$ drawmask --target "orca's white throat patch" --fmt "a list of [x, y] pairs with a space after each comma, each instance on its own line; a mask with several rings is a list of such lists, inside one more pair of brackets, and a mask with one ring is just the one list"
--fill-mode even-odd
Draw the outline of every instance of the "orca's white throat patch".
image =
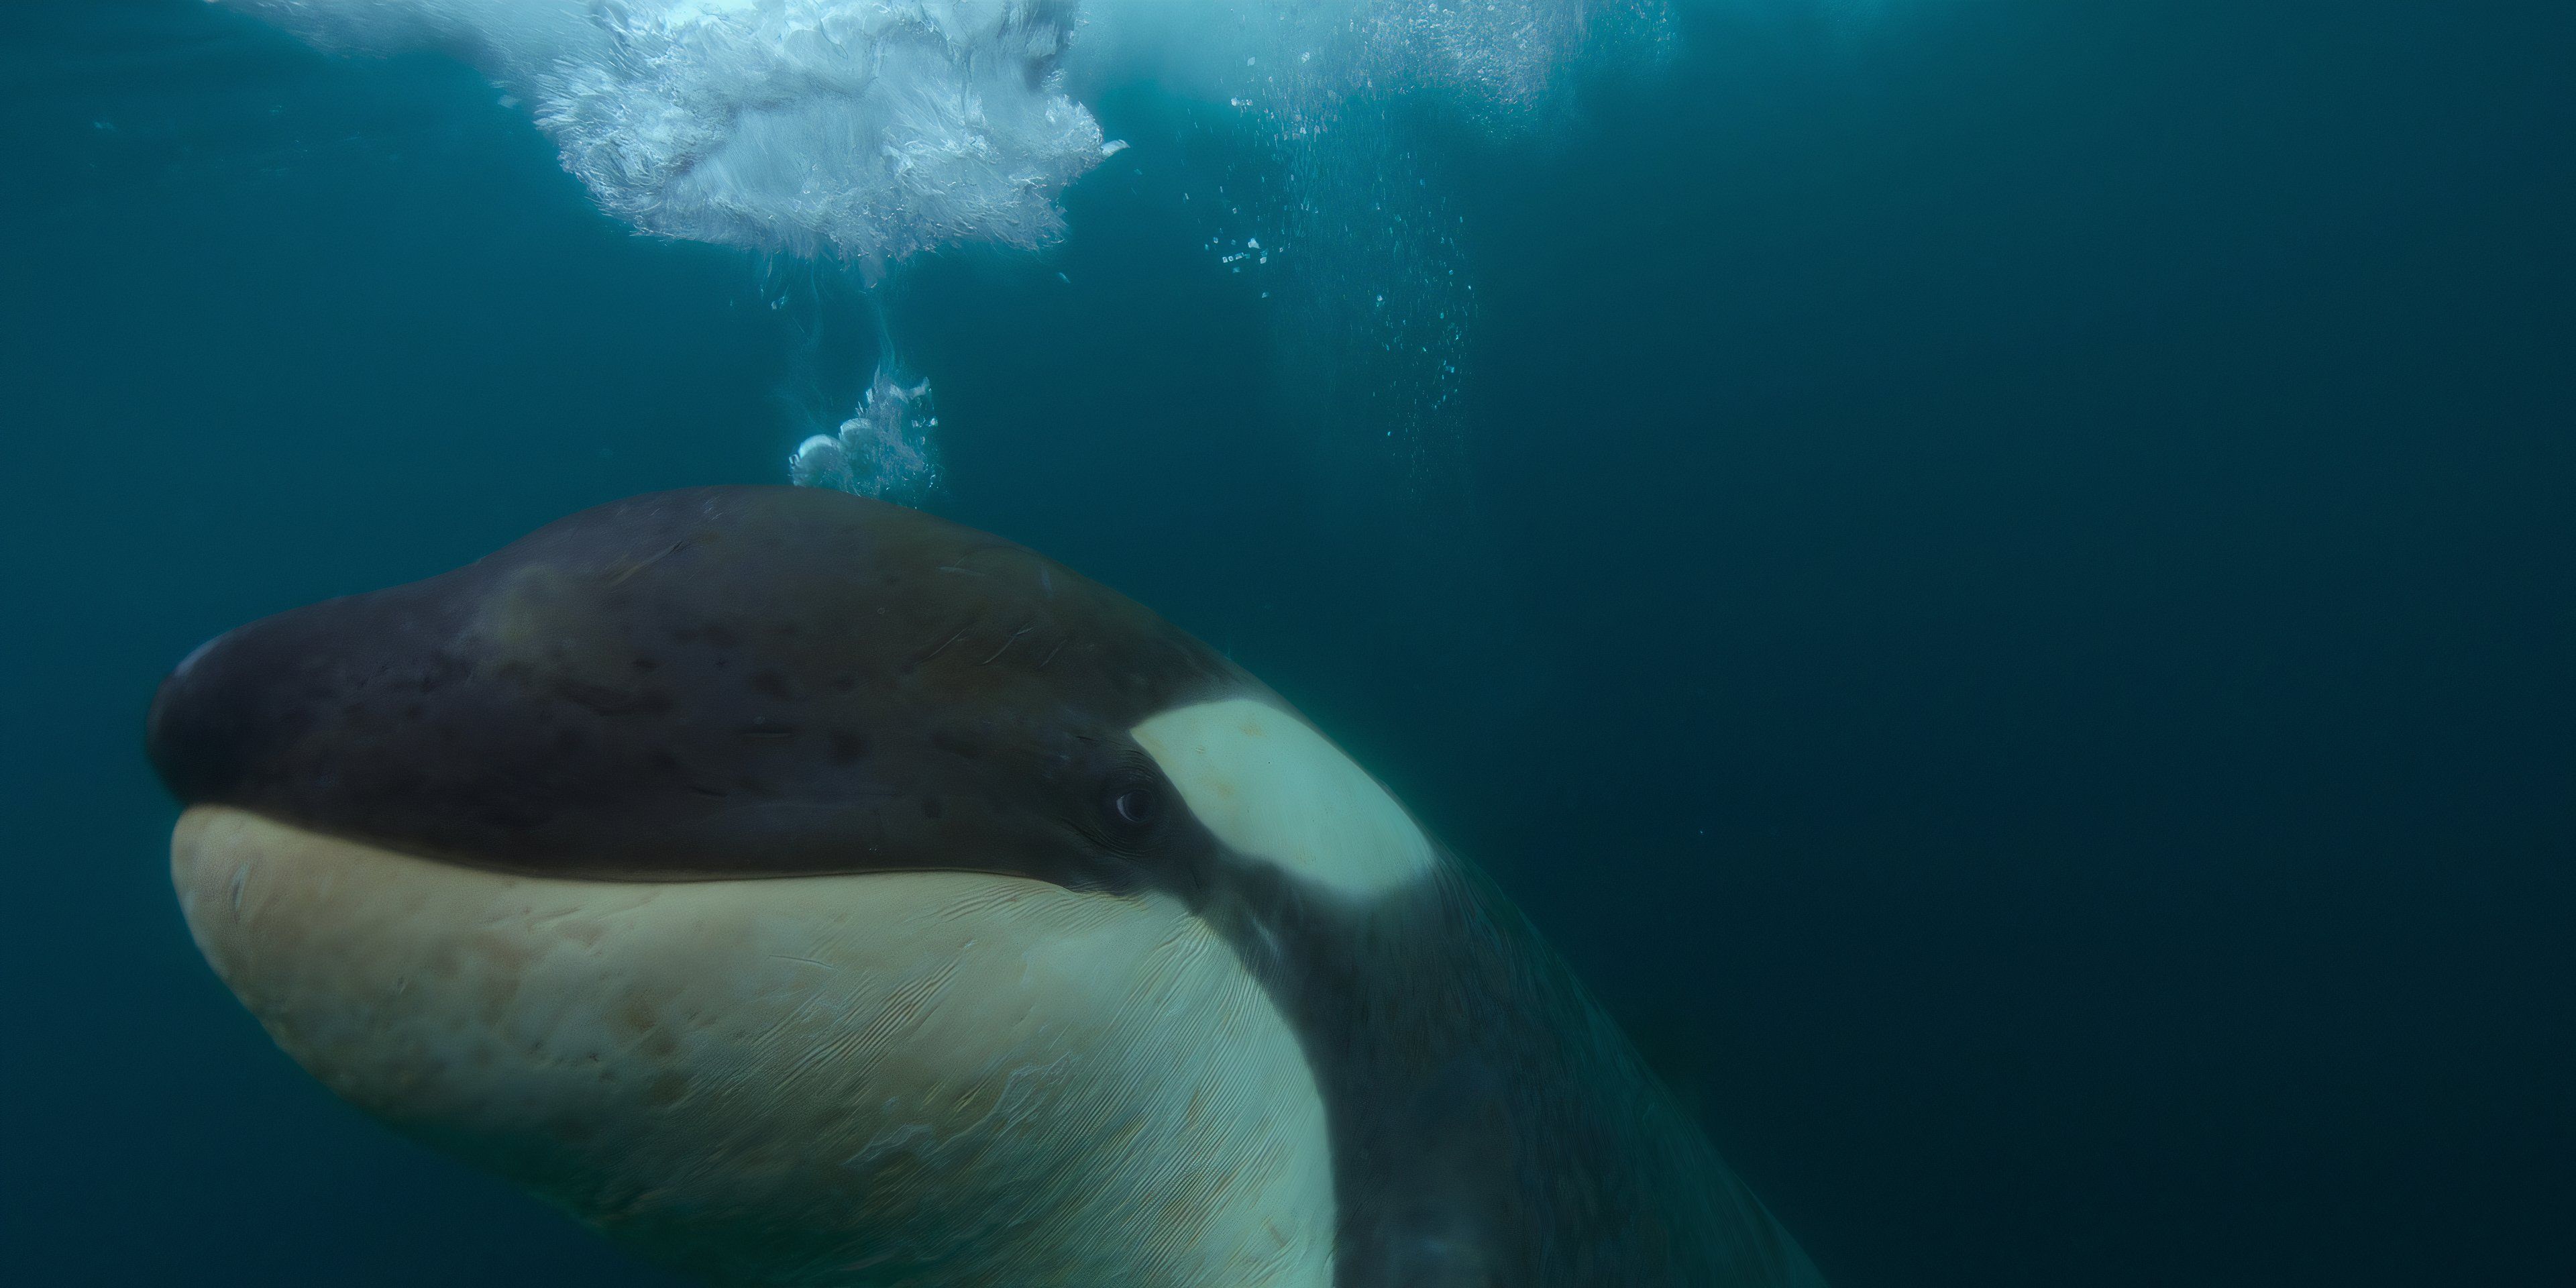
[[472, 871], [305, 832], [236, 809], [191, 808], [173, 836], [173, 872], [190, 927], [209, 961], [288, 1053], [339, 1093], [414, 1137], [514, 1179], [638, 1250], [718, 1283], [1330, 1288], [1335, 1224], [1326, 1123], [1313, 1077], [1281, 1015], [1221, 939], [1170, 897], [1076, 893], [1032, 880], [954, 872], [677, 883], [563, 881]]
[[1175, 708], [1153, 716], [1130, 731], [1216, 838], [1235, 849], [1349, 894], [1372, 895], [1410, 882], [1430, 870], [1435, 860], [1428, 840], [1399, 803], [1358, 765], [1300, 719], [1260, 701], [1236, 698]]

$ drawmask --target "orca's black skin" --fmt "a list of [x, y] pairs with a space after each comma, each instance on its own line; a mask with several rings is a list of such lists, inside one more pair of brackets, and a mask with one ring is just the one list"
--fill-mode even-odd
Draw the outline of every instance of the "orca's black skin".
[[1804, 1254], [1732, 1174], [1528, 922], [1481, 876], [1443, 851], [1433, 877], [1368, 902], [1312, 888], [1275, 866], [1233, 855], [1198, 821], [1127, 731], [1157, 711], [1242, 695], [1290, 708], [1253, 677], [1141, 606], [1019, 546], [903, 508], [818, 490], [732, 487], [647, 495], [566, 518], [471, 566], [411, 585], [309, 606], [235, 630], [202, 649], [165, 680], [150, 713], [148, 752], [174, 794], [442, 861], [550, 876], [643, 882], [967, 867], [1101, 890], [1168, 889], [1224, 935], [1297, 1032], [1327, 1111], [1336, 1190], [1336, 1288], [1748, 1288], [1821, 1283]]
[[995, 869], [1084, 886], [1131, 884], [1139, 829], [1112, 808], [1119, 794], [1158, 777], [1126, 731], [1148, 715], [1199, 695], [1265, 689], [1224, 658], [1134, 603], [1014, 544], [904, 508], [812, 489], [733, 487], [646, 495], [565, 518], [476, 563], [422, 582], [297, 608], [220, 636], [166, 679], [150, 713], [149, 756], [181, 800], [239, 806], [319, 830], [457, 862], [547, 875], [655, 880], [952, 868], [966, 855]]

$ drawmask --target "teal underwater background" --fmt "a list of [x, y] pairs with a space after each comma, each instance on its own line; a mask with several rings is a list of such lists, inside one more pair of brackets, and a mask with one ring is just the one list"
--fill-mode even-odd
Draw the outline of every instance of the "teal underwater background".
[[[1144, 84], [1097, 105], [1127, 150], [1069, 192], [1070, 238], [1039, 255], [955, 252], [914, 267], [885, 302], [940, 394], [951, 484], [931, 508], [1037, 547], [1152, 604], [1270, 679], [1521, 899], [1698, 1109], [1715, 1138], [1839, 1285], [2564, 1283], [2576, 1135], [2576, 7], [2535, 4], [1912, 1], [1861, 11], [1797, 0], [1688, 5], [1672, 67], [1589, 86], [1571, 125], [1512, 143], [1422, 119], [1418, 145], [1456, 208], [1482, 301], [1460, 417], [1443, 431], [1391, 441], [1364, 411], [1319, 402], [1258, 292], [1213, 265], [1185, 191], [1222, 166], [1223, 132]], [[585, 1285], [663, 1282], [497, 1184], [393, 1139], [291, 1067], [196, 958], [166, 883], [167, 801], [140, 755], [141, 715], [159, 675], [201, 639], [259, 614], [445, 570], [574, 509], [649, 488], [782, 479], [799, 384], [873, 356], [832, 303], [773, 310], [777, 273], [734, 251], [640, 239], [596, 211], [522, 114], [452, 61], [343, 61], [194, 0], [21, 0], [0, 21], [0, 663], [0, 826], [8, 1035], [0, 1044], [0, 1263], [13, 1283]]]

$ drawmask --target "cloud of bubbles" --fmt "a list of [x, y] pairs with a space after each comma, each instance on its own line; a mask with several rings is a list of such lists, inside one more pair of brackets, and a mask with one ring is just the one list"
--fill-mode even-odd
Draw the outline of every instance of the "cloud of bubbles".
[[[1038, 247], [1062, 235], [1061, 192], [1123, 144], [1108, 139], [1083, 98], [1144, 77], [1242, 115], [1264, 147], [1225, 204], [1232, 224], [1213, 246], [1232, 268], [1298, 257], [1283, 330], [1335, 337], [1346, 352], [1316, 359], [1379, 397], [1390, 437], [1442, 412], [1455, 397], [1473, 299], [1451, 212], [1420, 174], [1390, 113], [1408, 99], [1429, 94], [1497, 133], [1529, 128], [1560, 98], [1562, 71], [1581, 57], [1651, 57], [1669, 25], [1664, 0], [217, 0], [264, 17], [326, 48], [360, 55], [440, 48], [470, 62], [525, 107], [602, 209], [645, 233], [847, 265], [870, 284], [914, 254], [956, 244]], [[927, 384], [883, 368], [839, 431], [807, 438], [789, 465], [795, 481], [917, 501], [938, 484], [936, 421]]]

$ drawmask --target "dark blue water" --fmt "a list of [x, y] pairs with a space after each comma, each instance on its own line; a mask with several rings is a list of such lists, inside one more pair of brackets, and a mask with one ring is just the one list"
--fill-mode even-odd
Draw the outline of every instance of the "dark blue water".
[[[2576, 1161], [2576, 308], [2576, 11], [2561, 5], [1911, 2], [1862, 19], [1793, 0], [1691, 7], [1675, 67], [1592, 87], [1576, 126], [1511, 144], [1424, 122], [1420, 145], [1458, 210], [1483, 301], [1461, 423], [1409, 455], [1364, 421], [1322, 422], [1260, 299], [1201, 253], [1190, 113], [1141, 86], [1099, 104], [1136, 151], [1071, 191], [1071, 238], [1037, 258], [960, 252], [919, 267], [888, 303], [941, 396], [952, 485], [934, 508], [1045, 550], [1156, 606], [1270, 678], [1527, 904], [1697, 1107], [1716, 1139], [1840, 1285], [2562, 1283]], [[294, 1069], [196, 958], [166, 881], [167, 801], [139, 754], [141, 714], [157, 677], [198, 640], [259, 614], [446, 569], [573, 509], [648, 488], [781, 478], [800, 330], [740, 253], [638, 239], [597, 212], [536, 133], [469, 70], [432, 57], [345, 62], [192, 0], [43, 0], [0, 23], [0, 422], [9, 503], [0, 508], [0, 860], [7, 873], [0, 1262], [21, 1283], [628, 1284], [661, 1281], [495, 1183], [393, 1139]]]

